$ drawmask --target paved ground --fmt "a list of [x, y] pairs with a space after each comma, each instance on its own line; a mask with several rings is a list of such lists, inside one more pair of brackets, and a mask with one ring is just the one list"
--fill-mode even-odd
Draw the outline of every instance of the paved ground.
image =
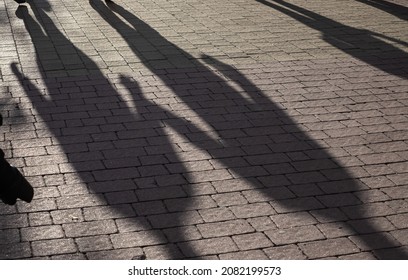
[[407, 140], [408, 76], [408, 1], [356, 0], [274, 0], [160, 0], [116, 1], [107, 5], [99, 0], [84, 1], [34, 0], [20, 7], [13, 0], [0, 0], [0, 44], [1, 112], [7, 118], [0, 135], [0, 144], [13, 164], [20, 168], [35, 188], [35, 198], [30, 205], [19, 201], [16, 206], [0, 205], [0, 259], [158, 259], [193, 258], [216, 259], [311, 259], [331, 258], [348, 259], [408, 259], [408, 144]]

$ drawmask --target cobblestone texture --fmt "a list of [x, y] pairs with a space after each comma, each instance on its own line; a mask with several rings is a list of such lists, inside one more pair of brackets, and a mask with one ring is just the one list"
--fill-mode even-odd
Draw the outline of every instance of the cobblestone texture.
[[20, 201], [14, 206], [0, 205], [0, 259], [377, 259], [408, 259], [408, 164], [408, 93], [408, 5], [406, 1], [330, 0], [238, 0], [222, 1], [152, 0], [104, 2], [100, 0], [82, 1], [38, 0], [19, 5], [11, 0], [0, 0], [0, 107], [5, 123], [0, 130], [0, 145], [9, 161], [18, 167], [35, 188], [35, 199], [29, 204]]

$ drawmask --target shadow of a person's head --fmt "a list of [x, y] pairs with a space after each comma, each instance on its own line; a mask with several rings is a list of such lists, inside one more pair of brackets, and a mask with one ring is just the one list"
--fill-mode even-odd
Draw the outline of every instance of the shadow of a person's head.
[[[70, 94], [53, 83], [45, 84], [55, 102], [47, 103], [45, 99], [33, 98], [41, 95], [41, 90], [21, 73], [16, 65], [12, 65], [13, 72], [24, 85], [33, 105], [44, 122], [64, 116], [73, 119], [64, 123], [65, 127], [56, 127], [50, 122], [48, 128], [68, 156], [70, 168], [65, 171], [77, 174], [91, 192], [99, 195], [105, 206], [115, 209], [121, 215], [130, 215], [142, 228], [155, 236], [147, 241], [140, 232], [113, 235], [112, 239], [122, 246], [126, 237], [128, 246], [165, 245], [170, 258], [200, 257], [201, 252], [185, 232], [191, 230], [195, 239], [199, 228], [208, 242], [212, 237], [238, 233], [244, 227], [244, 233], [255, 231], [248, 221], [260, 212], [266, 217], [305, 215], [313, 222], [304, 227], [295, 227], [306, 234], [295, 233], [283, 225], [284, 231], [276, 228], [264, 232], [275, 245], [328, 239], [315, 224], [329, 226], [340, 225], [346, 229], [340, 234], [355, 240], [366, 252], [376, 249], [376, 240], [359, 232], [347, 220], [359, 221], [365, 232], [377, 233], [387, 247], [399, 246], [391, 236], [380, 233], [367, 217], [365, 207], [355, 194], [367, 188], [357, 180], [317, 141], [302, 129], [301, 125], [279, 104], [273, 101], [273, 96], [262, 90], [239, 70], [210, 56], [202, 57], [204, 63], [169, 41], [146, 23], [117, 4], [91, 1], [92, 7], [122, 36], [135, 56], [140, 56], [146, 46], [136, 38], [144, 37], [154, 46], [168, 46], [173, 51], [194, 63], [195, 68], [187, 68], [173, 60], [174, 68], [159, 69], [144, 59], [144, 65], [167, 89], [182, 108], [179, 112], [173, 103], [160, 106], [161, 101], [149, 99], [134, 77], [120, 75], [119, 82], [129, 93], [127, 100], [122, 98], [114, 84], [100, 72], [97, 81], [88, 76], [72, 77], [68, 83], [77, 85], [80, 94]], [[199, 210], [202, 205], [215, 211], [222, 211], [222, 194], [230, 194], [247, 205], [227, 204], [234, 220], [222, 232], [215, 232], [205, 226]], [[37, 23], [22, 9], [26, 27], [36, 48], [41, 48], [43, 33], [30, 32]], [[47, 35], [59, 39], [61, 45], [76, 47], [58, 30]], [[186, 78], [198, 76], [206, 81], [186, 85]], [[96, 66], [90, 57], [76, 49], [88, 66]], [[75, 111], [67, 113], [67, 105], [57, 100], [69, 100], [70, 104], [76, 104]], [[55, 27], [52, 20], [41, 14], [47, 25], [45, 29]], [[169, 138], [168, 129], [179, 137]], [[142, 116], [138, 118], [131, 108], [135, 108]], [[100, 143], [91, 143], [96, 139], [106, 139]], [[207, 191], [212, 197], [199, 196]], [[42, 57], [37, 57], [37, 64], [42, 64]], [[78, 149], [73, 151], [72, 140]], [[136, 214], [146, 222], [134, 218]], [[379, 258], [386, 257], [378, 253]]]

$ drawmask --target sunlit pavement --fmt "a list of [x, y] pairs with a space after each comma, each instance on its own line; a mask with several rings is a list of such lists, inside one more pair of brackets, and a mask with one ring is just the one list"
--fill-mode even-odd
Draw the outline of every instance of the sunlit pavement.
[[0, 259], [408, 259], [408, 144], [407, 140], [408, 74], [408, 2], [401, 0], [315, 0], [227, 0], [149, 0], [104, 2], [99, 0], [84, 1], [34, 0], [20, 5], [11, 0], [0, 0], [0, 107], [5, 123], [1, 128], [0, 145], [9, 161], [22, 172], [36, 189], [32, 203], [19, 202], [14, 206], [0, 205]]

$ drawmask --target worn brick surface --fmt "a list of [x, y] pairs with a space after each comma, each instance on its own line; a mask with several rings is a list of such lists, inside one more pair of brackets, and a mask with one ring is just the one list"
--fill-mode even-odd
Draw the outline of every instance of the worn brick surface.
[[324, 235], [320, 232], [316, 226], [308, 225], [307, 226], [291, 227], [293, 228], [282, 229], [270, 230], [265, 232], [268, 237], [277, 245], [283, 245], [301, 242], [307, 241], [311, 241], [315, 240], [324, 239]]
[[[180, 247], [183, 253], [188, 257], [194, 256], [194, 250], [198, 250], [203, 252], [203, 255], [219, 254], [229, 252], [233, 252], [238, 250], [238, 248], [230, 237], [216, 237], [218, 238], [204, 239], [195, 241], [191, 241], [189, 244], [185, 243], [180, 243]], [[193, 250], [190, 248], [192, 246]]]
[[32, 227], [22, 228], [21, 231], [21, 239], [24, 241], [30, 241], [48, 239], [64, 238], [64, 233], [61, 226], [57, 225], [52, 225], [50, 226], [46, 226]]
[[122, 233], [111, 235], [111, 238], [114, 248], [119, 248], [138, 247], [159, 244], [167, 242], [162, 232], [155, 230], [157, 231], [148, 231], [134, 232]]
[[81, 252], [99, 251], [113, 249], [112, 243], [111, 242], [109, 236], [105, 235], [101, 235], [103, 236], [94, 236], [77, 238], [75, 241], [78, 246], [78, 250]]
[[233, 236], [233, 239], [237, 245], [241, 250], [248, 250], [262, 248], [268, 247], [272, 245], [271, 241], [262, 233], [258, 232], [259, 233], [252, 233], [240, 235]]
[[[388, 234], [371, 233], [373, 234], [368, 234], [357, 237], [353, 236], [349, 238], [353, 241], [353, 242], [357, 244], [357, 246], [364, 250], [371, 249], [382, 249], [391, 246], [388, 242], [386, 242], [385, 238], [391, 239], [392, 241], [393, 237]], [[399, 242], [395, 242], [394, 246], [399, 245], [400, 245]]]
[[293, 260], [291, 259], [297, 260], [301, 260], [306, 259], [306, 257], [297, 245], [282, 245], [284, 246], [280, 246], [272, 247], [264, 249], [265, 254], [271, 259], [273, 260], [277, 260], [281, 259], [286, 260]]
[[400, 0], [389, 0], [378, 6], [373, 1], [297, 0], [166, 1], [162, 0], [118, 1], [108, 4], [101, 0], [81, 1], [41, 0], [20, 7], [13, 1], [0, 0], [1, 27], [0, 86], [0, 110], [5, 122], [0, 129], [0, 145], [9, 161], [22, 172], [34, 187], [35, 195], [31, 204], [19, 200], [15, 206], [0, 205], [0, 259], [340, 259], [407, 259], [408, 171], [407, 133], [408, 47], [407, 2]]
[[237, 220], [230, 221], [211, 223], [199, 224], [197, 227], [204, 238], [207, 238], [223, 236], [229, 236], [233, 235], [246, 233], [254, 231], [252, 227], [249, 224], [249, 223], [241, 219], [235, 219]]
[[250, 251], [241, 251], [232, 253], [220, 254], [219, 256], [220, 260], [266, 260], [270, 259], [268, 257], [263, 251], [259, 250], [252, 250]]
[[318, 241], [300, 244], [299, 246], [306, 256], [310, 258], [321, 258], [331, 256], [335, 256], [353, 253], [360, 251], [351, 241], [346, 238], [340, 238], [338, 239], [334, 239]]
[[94, 221], [78, 223], [74, 223], [64, 224], [63, 227], [66, 237], [74, 237], [94, 235], [105, 234], [109, 234], [117, 232], [117, 228], [113, 220], [104, 220], [102, 221]]
[[92, 260], [131, 260], [136, 259], [134, 260], [142, 259], [144, 258], [144, 254], [141, 248], [129, 248], [127, 249], [103, 250], [102, 251], [90, 252], [86, 253], [86, 258]]
[[71, 239], [65, 238], [67, 239], [55, 239], [47, 240], [33, 241], [32, 243], [32, 247], [33, 255], [36, 256], [45, 256], [62, 254], [73, 253], [77, 252], [77, 247], [73, 239]]

